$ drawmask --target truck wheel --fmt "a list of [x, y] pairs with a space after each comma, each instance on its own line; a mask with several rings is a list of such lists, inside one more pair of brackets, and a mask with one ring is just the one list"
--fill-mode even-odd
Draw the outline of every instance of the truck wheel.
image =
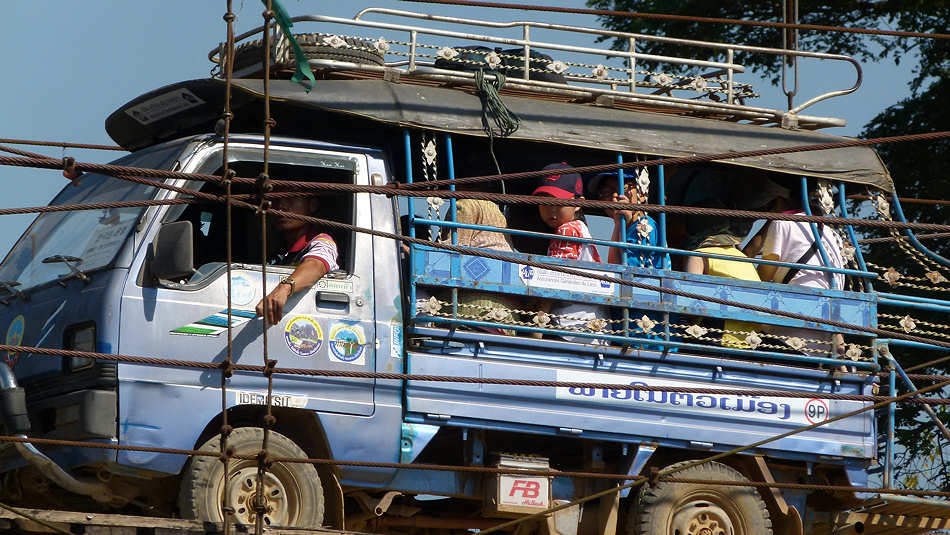
[[[629, 535], [772, 535], [772, 524], [765, 504], [754, 487], [705, 485], [686, 483], [660, 483], [654, 488], [643, 486], [640, 491], [639, 500], [630, 507], [625, 532]], [[742, 474], [723, 464], [711, 462], [678, 471], [672, 477], [687, 479], [702, 479], [743, 482], [748, 481]]]
[[[384, 65], [384, 59], [381, 53], [375, 49], [371, 43], [356, 38], [317, 33], [294, 34], [307, 59], [325, 59], [372, 65]], [[234, 69], [239, 70], [243, 68], [261, 63], [262, 49], [262, 42], [258, 39], [238, 46], [235, 51]], [[285, 53], [276, 61], [280, 64], [292, 65], [295, 59], [292, 48], [288, 47]], [[324, 39], [338, 37], [339, 41], [334, 42], [341, 46], [334, 47], [326, 43]]]
[[[252, 525], [256, 522], [256, 513], [253, 506], [257, 491], [257, 460], [230, 459], [228, 477], [224, 478], [224, 466], [218, 457], [194, 456], [186, 466], [181, 483], [178, 501], [181, 515], [185, 518], [203, 521], [223, 522], [222, 506], [226, 484], [230, 493], [229, 504], [234, 510], [234, 522]], [[321, 528], [324, 515], [325, 500], [320, 479], [314, 466], [306, 463], [273, 463], [264, 477], [264, 493], [267, 509], [263, 521], [268, 525], [307, 528]], [[253, 455], [259, 452], [262, 444], [263, 429], [254, 427], [236, 428], [229, 437], [228, 446], [233, 447], [235, 453]], [[271, 430], [268, 448], [270, 456], [305, 458], [305, 452], [290, 439]], [[200, 447], [202, 451], [220, 452], [220, 436], [215, 436]]]

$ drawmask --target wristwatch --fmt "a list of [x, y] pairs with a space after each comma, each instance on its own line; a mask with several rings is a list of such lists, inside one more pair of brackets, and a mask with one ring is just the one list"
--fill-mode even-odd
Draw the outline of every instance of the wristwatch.
[[290, 286], [291, 290], [291, 295], [295, 293], [295, 283], [294, 279], [288, 276], [284, 278], [279, 281], [279, 284], [287, 284]]

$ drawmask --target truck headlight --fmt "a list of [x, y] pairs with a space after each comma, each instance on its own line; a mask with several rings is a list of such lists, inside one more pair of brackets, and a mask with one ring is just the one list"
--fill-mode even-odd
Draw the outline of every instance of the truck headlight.
[[[67, 328], [64, 335], [64, 349], [78, 351], [95, 352], [96, 348], [96, 329], [94, 321], [80, 324], [74, 325]], [[91, 367], [96, 360], [84, 357], [70, 357], [66, 362], [67, 371], [73, 372]]]

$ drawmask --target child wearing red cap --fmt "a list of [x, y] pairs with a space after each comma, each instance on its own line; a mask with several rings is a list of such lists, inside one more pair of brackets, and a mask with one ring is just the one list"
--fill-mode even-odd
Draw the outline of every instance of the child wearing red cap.
[[[581, 217], [581, 208], [569, 206], [550, 206], [538, 205], [540, 216], [544, 223], [555, 230], [558, 235], [586, 238], [591, 239], [590, 231]], [[582, 198], [583, 184], [580, 176], [575, 173], [549, 175], [543, 178], [539, 186], [534, 190], [533, 195], [542, 196], [549, 196], [561, 199]], [[550, 242], [547, 255], [552, 257], [597, 262], [602, 262], [597, 249], [590, 243], [554, 239]], [[570, 166], [565, 163], [556, 163], [546, 166], [544, 170], [556, 171]]]
[[[590, 326], [596, 324], [593, 320], [606, 319], [609, 315], [603, 306], [578, 303], [568, 303], [554, 304], [549, 301], [538, 303], [538, 308], [555, 315], [555, 325], [563, 329], [578, 329], [600, 331]], [[553, 197], [561, 199], [583, 199], [583, 182], [577, 173], [557, 173], [560, 169], [572, 168], [566, 162], [547, 165], [544, 169], [553, 173], [542, 178], [532, 195]], [[539, 214], [544, 223], [554, 229], [557, 235], [590, 239], [591, 235], [587, 226], [583, 220], [580, 207], [538, 205]], [[565, 258], [590, 262], [603, 262], [594, 244], [569, 240], [552, 239], [549, 244], [547, 255], [556, 258]], [[603, 341], [564, 336], [564, 340], [588, 343], [607, 344]]]

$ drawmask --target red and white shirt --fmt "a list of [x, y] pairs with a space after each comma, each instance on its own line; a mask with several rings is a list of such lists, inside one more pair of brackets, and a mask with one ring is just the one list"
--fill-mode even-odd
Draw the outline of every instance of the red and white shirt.
[[[602, 261], [597, 250], [592, 244], [575, 241], [552, 239], [549, 244], [547, 255], [551, 257], [572, 259], [600, 263]], [[580, 220], [573, 220], [559, 226], [556, 231], [558, 235], [590, 239], [591, 235], [585, 223]]]
[[278, 255], [271, 263], [279, 265], [297, 265], [307, 258], [313, 258], [322, 262], [328, 272], [339, 269], [337, 261], [338, 257], [337, 247], [332, 237], [327, 234], [310, 231], [305, 235], [300, 237], [295, 244], [285, 252]]

